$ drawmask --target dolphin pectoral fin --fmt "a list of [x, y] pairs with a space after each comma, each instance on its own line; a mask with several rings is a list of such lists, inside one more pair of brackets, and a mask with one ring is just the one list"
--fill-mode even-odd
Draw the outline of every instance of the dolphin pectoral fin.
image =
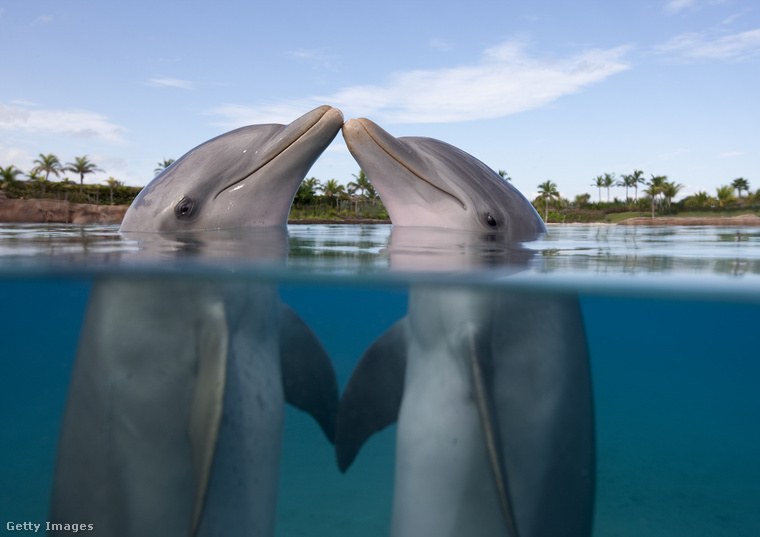
[[330, 442], [335, 443], [335, 428], [339, 397], [336, 375], [329, 356], [318, 338], [310, 328], [289, 306], [282, 304], [280, 318], [280, 347], [281, 369], [284, 393], [286, 402], [299, 409], [312, 415], [319, 425]]
[[215, 303], [208, 308], [208, 315], [199, 320], [198, 359], [196, 382], [191, 404], [187, 427], [189, 438], [195, 479], [193, 508], [189, 536], [195, 535], [199, 524], [208, 487], [221, 420], [226, 376], [227, 358], [229, 341], [226, 318], [223, 304]]
[[402, 319], [395, 324], [366, 350], [354, 370], [344, 391], [339, 405], [336, 436], [336, 454], [339, 468], [343, 473], [349, 468], [364, 443], [370, 436], [397, 421], [403, 395], [406, 370], [407, 349], [406, 320]]
[[484, 349], [479, 345], [474, 331], [469, 332], [469, 350], [471, 370], [475, 395], [484, 435], [484, 439], [498, 495], [499, 502], [510, 537], [518, 537], [513, 508], [509, 493], [508, 482], [505, 465], [502, 459], [498, 426], [494, 418], [493, 400], [489, 394], [484, 376]]

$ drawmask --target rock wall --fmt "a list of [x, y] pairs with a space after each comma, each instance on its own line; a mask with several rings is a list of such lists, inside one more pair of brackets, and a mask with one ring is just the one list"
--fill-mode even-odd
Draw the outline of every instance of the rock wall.
[[640, 217], [624, 220], [618, 223], [618, 225], [647, 225], [651, 226], [672, 225], [696, 225], [725, 226], [760, 226], [760, 217], [752, 214], [747, 214], [731, 217], [659, 217], [655, 218], [647, 217]]
[[67, 201], [45, 200], [29, 200], [7, 199], [0, 198], [0, 222], [7, 223], [62, 223], [85, 224], [120, 224], [128, 208], [127, 206], [109, 206], [71, 203]]

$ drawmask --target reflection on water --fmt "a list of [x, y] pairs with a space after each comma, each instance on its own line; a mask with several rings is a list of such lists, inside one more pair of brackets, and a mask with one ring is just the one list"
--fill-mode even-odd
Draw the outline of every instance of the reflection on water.
[[595, 225], [591, 226], [549, 226], [549, 235], [542, 241], [529, 245], [547, 257], [544, 267], [545, 271], [609, 275], [640, 275], [655, 274], [662, 275], [707, 274], [737, 276], [760, 274], [760, 229], [737, 228], [731, 231], [715, 226], [664, 227]]
[[[534, 241], [523, 242], [524, 248], [538, 254], [538, 259], [526, 270], [535, 273], [617, 276], [624, 275], [706, 275], [754, 277], [760, 273], [760, 229], [701, 226], [673, 227], [594, 225], [550, 225], [548, 236]], [[472, 235], [462, 232], [429, 230], [421, 236], [404, 237], [388, 225], [289, 225], [283, 260], [288, 268], [315, 273], [385, 274], [388, 270], [403, 271], [410, 267], [441, 272], [477, 268], [501, 268], [502, 247], [472, 240]], [[250, 237], [252, 232], [211, 232], [193, 236], [158, 239], [152, 234], [119, 234], [115, 226], [19, 225], [4, 224], [0, 226], [0, 269], [54, 267], [70, 268], [73, 262], [89, 268], [121, 266], [146, 259], [141, 252], [148, 250], [170, 257], [179, 251], [189, 250], [195, 262], [207, 267], [231, 266], [230, 259], [236, 269], [260, 267], [258, 253], [254, 264], [250, 255], [258, 246], [259, 239]], [[194, 241], [217, 249], [201, 255], [192, 251]], [[409, 263], [391, 262], [391, 255], [403, 252]], [[225, 262], [214, 257], [221, 252]]]
[[[408, 417], [372, 435], [345, 474], [338, 470], [335, 451], [312, 416], [285, 405], [278, 468], [276, 505], [276, 535], [388, 536], [392, 525], [416, 532], [413, 523], [433, 524], [424, 505], [402, 498], [432, 484], [430, 474], [466, 487], [477, 486], [459, 478], [453, 463], [440, 472], [399, 473], [399, 465], [411, 464], [416, 452], [428, 460], [444, 460], [448, 453], [435, 441], [416, 451], [398, 447], [455, 431], [479, 476], [493, 477], [494, 468], [505, 467], [508, 487], [539, 467], [529, 462], [510, 472], [515, 449], [528, 445], [526, 458], [552, 443], [539, 438], [588, 426], [588, 413], [573, 413], [583, 427], [548, 426], [538, 418], [527, 420], [544, 426], [498, 438], [503, 451], [492, 451], [461, 427], [502, 431], [520, 421], [502, 422], [507, 412], [540, 411], [546, 394], [577, 399], [561, 409], [578, 410], [577, 390], [521, 392], [527, 381], [500, 393], [502, 373], [515, 380], [540, 358], [546, 359], [534, 380], [575, 362], [590, 366], [596, 436], [596, 493], [593, 508], [593, 535], [754, 536], [760, 527], [759, 394], [756, 388], [760, 365], [751, 335], [760, 322], [758, 233], [751, 229], [552, 226], [544, 239], [517, 244], [453, 232], [407, 233], [384, 226], [292, 226], [288, 229], [175, 235], [121, 235], [112, 227], [2, 225], [0, 233], [0, 455], [0, 520], [47, 522], [65, 401], [87, 355], [102, 366], [100, 357], [134, 344], [146, 358], [154, 349], [141, 334], [152, 334], [156, 347], [180, 349], [177, 361], [171, 351], [157, 353], [143, 365], [160, 368], [164, 379], [191, 378], [200, 369], [191, 365], [194, 349], [212, 346], [205, 326], [226, 325], [234, 347], [276, 349], [284, 340], [273, 336], [278, 311], [290, 308], [324, 345], [342, 393], [363, 354], [397, 323], [408, 324], [414, 365], [429, 372], [412, 376]], [[475, 406], [464, 406], [474, 417], [461, 423], [443, 409], [456, 398], [431, 388], [436, 379], [460, 381], [492, 414], [485, 418]], [[162, 430], [186, 431], [187, 417], [170, 418], [171, 413], [191, 413], [194, 391], [186, 387], [186, 405], [173, 406], [155, 392], [161, 402], [141, 401], [154, 411], [144, 415]], [[488, 519], [495, 525], [494, 495], [485, 494], [466, 533], [478, 537]], [[168, 495], [184, 521], [193, 510], [194, 472], [184, 470], [179, 479], [192, 481], [184, 494]], [[486, 389], [475, 386], [472, 356], [487, 357], [482, 363]], [[570, 335], [559, 335], [563, 326], [587, 341], [587, 353], [574, 352]], [[116, 458], [116, 468], [143, 460], [135, 449]], [[103, 297], [120, 322], [92, 307], [97, 297]], [[426, 427], [415, 427], [419, 413], [445, 418]], [[459, 374], [430, 378], [450, 370], [435, 363], [447, 356]], [[558, 484], [572, 463], [572, 458], [550, 473]], [[87, 342], [99, 341], [101, 352], [86, 354]], [[441, 502], [457, 486], [439, 487]], [[94, 426], [84, 435], [104, 433], [103, 426]], [[127, 374], [140, 375], [141, 367], [129, 366]], [[190, 461], [191, 442], [180, 448]], [[121, 418], [130, 418], [130, 410], [122, 405]], [[559, 387], [572, 376], [558, 374]], [[563, 360], [564, 352], [584, 360]], [[143, 446], [154, 447], [151, 433]]]

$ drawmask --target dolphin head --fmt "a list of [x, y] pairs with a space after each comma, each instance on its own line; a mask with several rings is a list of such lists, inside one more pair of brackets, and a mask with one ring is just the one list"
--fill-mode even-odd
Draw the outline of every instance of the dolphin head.
[[436, 139], [417, 137], [395, 138], [370, 120], [362, 118], [347, 121], [343, 127], [343, 134], [350, 152], [375, 186], [387, 209], [394, 226], [432, 227], [502, 234], [512, 240], [526, 240], [534, 238], [546, 232], [545, 225], [529, 201], [516, 189], [487, 166], [466, 152]]
[[341, 111], [326, 105], [315, 109], [287, 125], [274, 124], [243, 127], [219, 136], [194, 148], [171, 165], [146, 186], [131, 205], [122, 222], [121, 231], [170, 232], [262, 226], [282, 226], [286, 224], [290, 206], [299, 185], [314, 162], [335, 137], [343, 122]]

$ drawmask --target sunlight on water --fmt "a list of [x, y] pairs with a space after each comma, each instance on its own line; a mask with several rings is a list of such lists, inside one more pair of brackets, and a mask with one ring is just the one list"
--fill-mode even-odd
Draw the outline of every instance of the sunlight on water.
[[[462, 289], [495, 305], [486, 324], [495, 336], [530, 316], [531, 304], [571, 299], [579, 304], [585, 330], [592, 381], [596, 434], [596, 497], [593, 508], [594, 536], [756, 536], [760, 528], [760, 464], [756, 458], [760, 448], [760, 395], [756, 387], [760, 366], [753, 336], [760, 321], [760, 231], [753, 228], [646, 228], [584, 225], [550, 226], [547, 238], [517, 246], [455, 233], [407, 234], [386, 226], [292, 226], [287, 230], [212, 233], [169, 237], [119, 234], [114, 226], [0, 225], [0, 294], [3, 316], [0, 332], [0, 521], [48, 522], [62, 416], [75, 360], [89, 334], [81, 331], [93, 289], [110, 290], [108, 281], [153, 286], [145, 295], [150, 307], [136, 310], [136, 293], [128, 293], [115, 309], [135, 331], [124, 340], [149, 337], [150, 311], [175, 305], [178, 316], [190, 314], [193, 297], [171, 289], [222, 289], [224, 293], [249, 284], [270, 290], [312, 329], [326, 349], [342, 391], [365, 349], [408, 312], [419, 291], [437, 285], [431, 298]], [[276, 535], [389, 535], [393, 505], [397, 426], [391, 426], [368, 440], [345, 475], [338, 470], [334, 451], [311, 416], [289, 406], [285, 409], [276, 510]], [[458, 306], [428, 311], [445, 319], [469, 314]], [[503, 305], [519, 299], [519, 313]], [[122, 337], [117, 326], [110, 344]], [[545, 345], [536, 339], [528, 347]]]

